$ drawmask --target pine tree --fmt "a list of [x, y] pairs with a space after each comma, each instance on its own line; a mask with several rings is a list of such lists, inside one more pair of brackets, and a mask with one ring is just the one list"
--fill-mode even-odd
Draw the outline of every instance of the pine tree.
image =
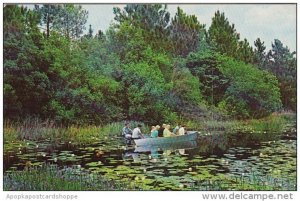
[[254, 64], [258, 66], [259, 68], [263, 69], [265, 67], [266, 63], [266, 54], [265, 49], [266, 51], [266, 45], [265, 47], [264, 42], [262, 42], [260, 38], [257, 38], [255, 42], [254, 40], [255, 51], [254, 49]]
[[88, 33], [88, 37], [91, 38], [93, 37], [93, 30], [91, 25], [90, 23]]
[[62, 8], [61, 5], [57, 4], [45, 4], [41, 5], [35, 5], [35, 9], [40, 15], [40, 24], [43, 26], [45, 26], [46, 36], [48, 39], [50, 35], [50, 31], [53, 29], [54, 23], [57, 19]]
[[123, 11], [117, 7], [113, 9], [115, 15], [115, 19], [117, 23], [114, 27], [119, 28], [123, 25], [132, 27], [136, 29], [140, 29], [143, 33], [142, 34], [144, 39], [147, 44], [151, 45], [152, 48], [158, 50], [163, 50], [167, 52], [173, 48], [169, 38], [169, 31], [168, 27], [170, 22], [170, 14], [167, 10], [167, 6], [160, 4], [129, 4], [124, 7]]
[[199, 47], [202, 34], [200, 34], [205, 32], [204, 25], [201, 25], [195, 15], [188, 15], [184, 13], [182, 9], [178, 7], [175, 16], [172, 20], [172, 22], [170, 27], [171, 37], [172, 42], [173, 40], [174, 47], [174, 51], [176, 55], [185, 56], [189, 53], [196, 50]]
[[236, 30], [234, 24], [230, 24], [224, 13], [220, 13], [220, 11], [217, 11], [212, 19], [212, 23], [208, 31], [208, 41], [210, 45], [213, 49], [214, 50], [222, 54], [236, 58], [247, 63], [251, 63], [253, 61], [254, 53], [247, 40], [240, 41], [240, 35]]
[[35, 5], [35, 10], [41, 15], [41, 19], [40, 24], [46, 27], [46, 36], [49, 37], [51, 31], [56, 31], [68, 38], [79, 38], [85, 28], [85, 24], [87, 20], [88, 12], [81, 7], [76, 5], [70, 4], [61, 4], [63, 5], [57, 4], [44, 4], [42, 5]]
[[297, 52], [290, 52], [289, 48], [284, 46], [280, 40], [275, 39], [272, 45], [272, 49], [267, 53], [268, 63], [266, 67], [269, 71], [275, 74], [280, 83], [280, 87], [282, 102], [285, 109], [289, 109], [296, 110], [296, 85], [297, 81], [296, 76], [297, 64], [295, 56]]

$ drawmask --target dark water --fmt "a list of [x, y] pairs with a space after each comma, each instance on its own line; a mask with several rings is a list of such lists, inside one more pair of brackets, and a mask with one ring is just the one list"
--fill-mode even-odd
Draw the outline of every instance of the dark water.
[[275, 140], [259, 143], [248, 139], [244, 137], [246, 141], [220, 133], [213, 133], [210, 135], [204, 135], [198, 141], [194, 141], [168, 147], [150, 148], [136, 148], [133, 146], [127, 146], [122, 138], [114, 137], [110, 139], [105, 138], [92, 144], [81, 146], [74, 145], [70, 142], [53, 145], [48, 141], [34, 143], [28, 141], [25, 147], [15, 144], [5, 150], [4, 159], [4, 168], [5, 172], [20, 170], [27, 166], [33, 167], [42, 165], [47, 163], [56, 164], [62, 168], [74, 167], [91, 173], [104, 175], [108, 178], [115, 180], [135, 183], [145, 190], [242, 190], [253, 189], [253, 185], [259, 189], [296, 190], [296, 143], [295, 132], [293, 136], [286, 134]]

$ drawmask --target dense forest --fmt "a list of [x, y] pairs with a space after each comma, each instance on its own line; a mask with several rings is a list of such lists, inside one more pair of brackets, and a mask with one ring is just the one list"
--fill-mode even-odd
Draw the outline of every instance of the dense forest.
[[[199, 21], [195, 15], [188, 15], [179, 6], [174, 17], [170, 16], [166, 5], [156, 4], [129, 4], [122, 8], [113, 8], [114, 21], [105, 33], [86, 24], [88, 12], [78, 5], [67, 4], [43, 5], [35, 5], [34, 9], [29, 9], [23, 6], [5, 5], [3, 14], [4, 38], [3, 44], [4, 72], [4, 118], [18, 121], [28, 117], [54, 120], [64, 124], [99, 124], [127, 120], [143, 121], [148, 123], [175, 122], [182, 118], [193, 119], [209, 117], [235, 119], [263, 118], [276, 111], [289, 110], [296, 111], [296, 55], [278, 39], [274, 39], [271, 50], [267, 50], [263, 41], [259, 38], [253, 43], [241, 38], [235, 27], [222, 12], [216, 11], [208, 28]], [[84, 35], [84, 30], [87, 25], [88, 32]]]

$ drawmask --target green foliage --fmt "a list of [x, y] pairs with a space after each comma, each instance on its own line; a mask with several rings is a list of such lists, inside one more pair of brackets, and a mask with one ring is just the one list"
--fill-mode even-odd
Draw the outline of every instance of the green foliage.
[[284, 46], [280, 40], [276, 39], [272, 45], [272, 49], [267, 53], [265, 51], [266, 47], [265, 47], [263, 42], [258, 38], [255, 42], [255, 64], [261, 69], [266, 70], [270, 72], [275, 75], [278, 80], [281, 94], [281, 100], [283, 104], [283, 108], [287, 110], [291, 110], [296, 111], [296, 99], [297, 101], [296, 94], [296, 60], [295, 56], [296, 52], [290, 52], [289, 48]]
[[218, 106], [220, 110], [233, 117], [238, 118], [261, 117], [281, 108], [280, 94], [277, 79], [268, 72], [259, 70], [250, 64], [246, 64], [243, 62], [237, 61], [232, 58], [217, 54], [210, 51], [202, 52], [201, 51], [197, 53], [191, 53], [186, 60], [186, 66], [190, 69], [193, 74], [199, 78], [204, 97], [207, 102]]
[[266, 65], [265, 61], [266, 63], [266, 54], [265, 52], [266, 48], [264, 44], [265, 43], [261, 41], [260, 38], [257, 38], [256, 41], [254, 41], [255, 48], [254, 53], [255, 54], [254, 63], [256, 65], [260, 68], [262, 68]]
[[83, 7], [79, 5], [65, 4], [62, 7], [61, 13], [60, 11], [59, 14], [59, 18], [57, 18], [57, 22], [55, 23], [54, 24], [54, 29], [65, 35], [68, 38], [79, 38], [85, 28], [85, 24], [87, 20], [88, 14], [89, 13], [85, 10], [81, 8]]
[[236, 32], [234, 24], [230, 25], [230, 24], [224, 13], [220, 13], [220, 11], [217, 11], [212, 19], [212, 23], [208, 30], [209, 37], [209, 41], [214, 48], [219, 52], [221, 53], [225, 53], [230, 56], [235, 56], [237, 51], [237, 47], [238, 41], [240, 38], [239, 34]]
[[[83, 121], [88, 121], [100, 123], [104, 121], [116, 120], [119, 109], [114, 104], [116, 100], [115, 99], [119, 84], [112, 78], [95, 73], [88, 66], [85, 58], [83, 52], [76, 43], [71, 43], [67, 39], [52, 35], [47, 41], [47, 47], [45, 50], [46, 57], [51, 59], [53, 63], [51, 64], [49, 69], [55, 90], [54, 96], [50, 103], [49, 110], [58, 121], [69, 121], [73, 122], [77, 121], [77, 116], [83, 117]], [[57, 45], [58, 40], [60, 46]]]
[[17, 171], [5, 174], [4, 179], [5, 183], [4, 188], [7, 191], [21, 191], [25, 190], [36, 191], [53, 191], [58, 190], [62, 191], [75, 190], [81, 191], [85, 190], [89, 191], [94, 190], [96, 191], [100, 189], [103, 190], [136, 190], [139, 188], [135, 186], [130, 186], [126, 183], [112, 181], [102, 176], [88, 173], [75, 166], [71, 168], [61, 170], [57, 166], [53, 165], [42, 165], [44, 166], [35, 168], [31, 167], [23, 171]]
[[272, 45], [272, 49], [268, 52], [267, 57], [269, 62], [266, 67], [267, 70], [271, 72], [276, 76], [279, 81], [280, 85], [281, 98], [283, 105], [285, 109], [290, 109], [296, 112], [296, 104], [297, 100], [296, 91], [296, 82], [297, 84], [296, 74], [297, 64], [295, 56], [296, 52], [290, 52], [289, 48], [284, 46], [280, 40], [276, 39]]
[[[114, 7], [113, 11], [115, 15], [115, 19], [118, 24], [116, 24], [116, 27], [123, 26], [129, 26], [133, 28], [138, 28], [144, 39], [145, 43], [150, 45], [152, 49], [156, 50], [156, 51], [160, 50], [169, 51], [172, 47], [168, 37], [169, 33], [168, 27], [170, 20], [170, 13], [166, 10], [168, 6], [160, 4], [127, 4], [122, 11], [119, 7]], [[130, 37], [132, 35], [126, 35]]]
[[66, 4], [52, 5], [54, 4], [45, 4], [41, 5], [35, 5], [35, 9], [41, 16], [40, 20], [40, 24], [44, 26], [46, 31], [46, 36], [49, 37], [50, 35], [50, 31], [56, 31], [68, 38], [79, 38], [85, 28], [85, 24], [88, 16], [88, 12], [81, 7], [80, 5]]
[[201, 33], [205, 32], [204, 25], [201, 25], [198, 21], [197, 17], [194, 15], [190, 15], [185, 14], [181, 8], [177, 6], [177, 12], [172, 20], [172, 22], [170, 28], [171, 31], [170, 36], [173, 43], [175, 55], [184, 56], [188, 55], [188, 53], [194, 51], [199, 47], [201, 38]]
[[5, 17], [4, 18], [4, 65], [4, 100], [5, 104], [4, 109], [4, 114], [14, 118], [23, 117], [27, 115], [39, 115], [41, 110], [45, 107], [51, 95], [49, 85], [49, 80], [42, 65], [41, 51], [42, 47], [41, 43], [42, 37], [37, 28], [38, 19], [36, 13], [25, 8], [12, 5], [7, 5], [4, 10]]
[[202, 96], [200, 90], [200, 86], [199, 79], [191, 74], [190, 70], [186, 67], [182, 67], [182, 63], [181, 65], [180, 63], [178, 67], [174, 69], [172, 78], [173, 86], [173, 92], [178, 95], [182, 98], [186, 100], [196, 104], [202, 101]]
[[155, 52], [151, 45], [147, 44], [147, 40], [144, 31], [141, 27], [132, 26], [128, 21], [123, 21], [118, 27], [117, 31], [112, 31], [108, 33], [109, 41], [117, 42], [118, 46], [109, 42], [108, 46], [116, 49], [117, 54], [123, 64], [120, 64], [118, 68], [113, 69], [114, 78], [120, 82], [122, 86], [118, 96], [121, 101], [121, 106], [123, 109], [123, 113], [127, 119], [141, 120], [153, 122], [158, 122], [163, 117], [162, 112], [164, 109], [165, 105], [164, 101], [168, 87], [167, 83], [171, 80], [172, 70], [172, 64], [168, 56], [159, 52]]
[[230, 84], [226, 91], [224, 99], [229, 114], [239, 118], [250, 117], [259, 117], [264, 116], [268, 114], [281, 108], [280, 92], [278, 86], [278, 82], [276, 77], [265, 71], [261, 71], [256, 68], [250, 64], [246, 64], [243, 62], [236, 61], [232, 58], [220, 56], [218, 59], [221, 61], [220, 70], [225, 77], [229, 80]]
[[221, 73], [219, 69], [220, 65], [220, 61], [217, 60], [218, 54], [211, 51], [201, 51], [189, 54], [186, 60], [186, 65], [190, 70], [194, 76], [198, 77], [200, 84], [200, 89], [203, 94], [204, 99], [210, 104], [215, 105], [219, 103], [223, 98], [228, 85], [229, 80]]
[[142, 120], [146, 120], [145, 117], [150, 119], [159, 117], [156, 115], [152, 115], [159, 111], [160, 103], [159, 99], [163, 98], [166, 89], [165, 86], [165, 82], [162, 74], [158, 66], [153, 63], [148, 63], [144, 62], [142, 63], [131, 63], [127, 65], [124, 65], [123, 72], [122, 80], [123, 86], [122, 96], [124, 101], [125, 108], [128, 108], [127, 114], [129, 119]]
[[50, 36], [50, 32], [53, 28], [54, 24], [54, 22], [56, 19], [60, 11], [61, 7], [60, 5], [49, 4], [45, 4], [41, 6], [39, 5], [35, 5], [35, 9], [40, 16], [40, 26], [41, 24], [44, 28], [45, 26], [46, 33], [46, 37], [48, 37]]
[[208, 30], [208, 40], [213, 49], [218, 52], [245, 62], [248, 63], [253, 61], [254, 55], [252, 48], [249, 44], [247, 40], [245, 38], [243, 41], [239, 41], [240, 39], [240, 35], [236, 30], [234, 24], [230, 24], [224, 13], [220, 13], [220, 11], [217, 11], [212, 19], [212, 23]]
[[[235, 118], [253, 118], [265, 116], [281, 108], [281, 101], [285, 109], [296, 109], [296, 57], [279, 40], [275, 40], [271, 51], [266, 55], [264, 43], [257, 39], [254, 52], [246, 39], [240, 40], [238, 33], [222, 12], [217, 11], [208, 30], [200, 23], [195, 15], [187, 15], [179, 6], [175, 16], [171, 19], [166, 5], [156, 4], [128, 4], [122, 9], [114, 7], [115, 21], [104, 34], [100, 29], [94, 37], [91, 25], [87, 34], [81, 37], [84, 29], [88, 13], [81, 6], [70, 4], [46, 4], [35, 6], [34, 11], [21, 6], [8, 4], [4, 9], [4, 85], [4, 116], [13, 119], [22, 119], [28, 116], [35, 116], [41, 118], [51, 118], [58, 122], [68, 124], [100, 124], [131, 119], [156, 124], [163, 121], [176, 122], [180, 114], [188, 118], [213, 116], [210, 114], [221, 112]], [[219, 111], [210, 113], [207, 108], [213, 109], [217, 106]], [[45, 30], [46, 34], [41, 31], [39, 25]], [[276, 77], [272, 76], [269, 72], [273, 73]]]

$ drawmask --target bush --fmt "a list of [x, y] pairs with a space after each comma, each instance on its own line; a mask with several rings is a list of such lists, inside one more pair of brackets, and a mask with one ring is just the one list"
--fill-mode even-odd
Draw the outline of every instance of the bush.
[[189, 101], [196, 104], [202, 101], [202, 96], [200, 90], [200, 84], [198, 78], [192, 75], [188, 68], [175, 68], [173, 72], [172, 80], [174, 84], [173, 91], [185, 100]]
[[244, 62], [240, 62], [228, 57], [220, 56], [219, 55], [218, 59], [221, 63], [219, 68], [225, 77], [229, 79], [229, 86], [226, 91], [224, 99], [227, 110], [232, 116], [238, 115], [238, 118], [245, 118], [252, 117], [256, 118], [266, 116], [277, 110], [281, 108], [280, 92], [277, 81], [276, 77], [265, 71], [261, 71], [250, 64], [245, 64]]

